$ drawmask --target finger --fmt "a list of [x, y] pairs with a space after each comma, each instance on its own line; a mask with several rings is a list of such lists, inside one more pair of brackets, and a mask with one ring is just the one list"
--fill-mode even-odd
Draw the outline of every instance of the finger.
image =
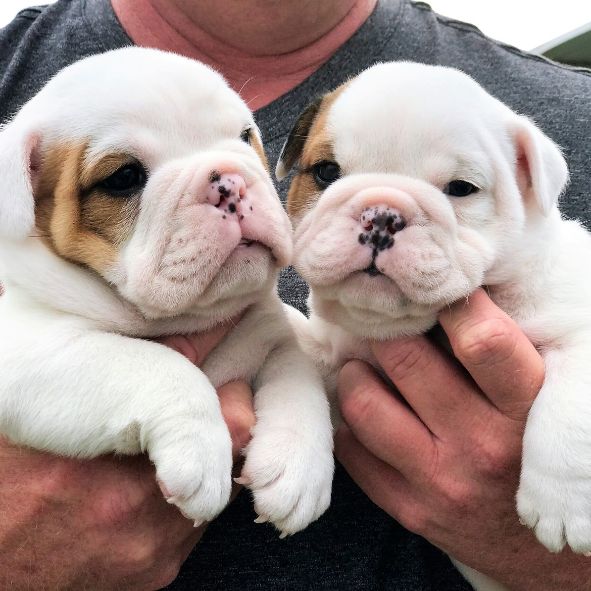
[[341, 369], [338, 379], [338, 392], [340, 409], [343, 418], [359, 442], [380, 460], [404, 473], [416, 475], [430, 465], [435, 451], [431, 433], [427, 429], [408, 407], [396, 397], [376, 374], [371, 367], [360, 361], [350, 361]]
[[351, 477], [373, 502], [390, 515], [401, 522], [406, 521], [405, 514], [405, 508], [413, 503], [411, 489], [402, 474], [369, 452], [355, 437], [353, 432], [344, 424], [335, 432], [335, 453], [336, 457]]
[[466, 300], [455, 304], [440, 314], [440, 322], [448, 337], [455, 355], [471, 375], [491, 402], [505, 415], [518, 420], [525, 419], [531, 405], [542, 385], [544, 378], [544, 362], [539, 354], [519, 327], [512, 319], [494, 304], [483, 290], [479, 289]]
[[172, 335], [158, 338], [156, 341], [169, 347], [184, 355], [193, 363], [199, 367], [209, 354], [223, 339], [230, 330], [236, 326], [241, 317], [234, 317], [228, 321], [217, 325], [213, 328], [205, 332], [186, 335]]
[[234, 460], [237, 460], [241, 452], [251, 439], [251, 430], [254, 426], [255, 422], [255, 417], [252, 392], [247, 382], [237, 381], [226, 384], [218, 389], [218, 395], [220, 402], [222, 413], [229, 430], [232, 440], [232, 448]]
[[455, 435], [460, 431], [480, 425], [483, 420], [487, 420], [493, 407], [480, 394], [477, 388], [470, 379], [452, 360], [424, 336], [397, 339], [393, 341], [377, 342], [372, 344], [371, 348], [377, 360], [385, 372], [420, 419], [437, 438], [446, 439], [450, 434]]

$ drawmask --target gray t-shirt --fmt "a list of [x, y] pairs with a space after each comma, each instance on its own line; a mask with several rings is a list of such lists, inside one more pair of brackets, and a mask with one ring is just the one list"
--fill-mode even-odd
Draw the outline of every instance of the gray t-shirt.
[[[404, 529], [370, 502], [340, 467], [336, 473], [332, 505], [328, 512], [308, 529], [283, 541], [270, 526], [256, 525], [249, 495], [245, 491], [209, 528], [205, 536], [185, 564], [177, 580], [168, 588], [176, 590], [336, 590], [457, 591], [470, 589], [442, 552]], [[256, 113], [271, 163], [275, 163], [282, 144], [294, 120], [311, 100], [376, 62], [402, 59], [459, 67], [482, 83], [490, 92], [520, 112], [534, 118], [548, 134], [563, 147], [571, 173], [571, 183], [561, 205], [565, 214], [587, 221], [591, 219], [589, 138], [591, 130], [591, 73], [563, 67], [487, 39], [475, 27], [437, 16], [426, 4], [399, 0], [381, 0], [371, 17], [337, 53], [305, 82]], [[0, 34], [0, 121], [6, 120], [59, 69], [85, 56], [132, 44], [111, 9], [109, 0], [59, 0], [54, 5], [24, 10]], [[304, 310], [307, 289], [291, 270], [282, 275], [280, 289], [283, 299]], [[286, 180], [279, 187], [283, 197], [287, 186]]]

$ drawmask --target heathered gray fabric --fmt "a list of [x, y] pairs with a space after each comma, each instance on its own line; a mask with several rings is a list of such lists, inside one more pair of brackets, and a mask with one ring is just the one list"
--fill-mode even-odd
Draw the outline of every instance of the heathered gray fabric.
[[[252, 524], [254, 516], [248, 494], [242, 493], [223, 515], [210, 526], [205, 537], [186, 562], [177, 580], [169, 588], [175, 590], [351, 590], [389, 589], [399, 591], [458, 591], [470, 588], [454, 570], [446, 556], [419, 537], [409, 533], [372, 504], [339, 467], [336, 474], [332, 505], [328, 513], [304, 532], [281, 542], [271, 527]], [[588, 171], [591, 110], [591, 75], [587, 71], [568, 69], [488, 40], [474, 27], [436, 16], [426, 4], [397, 0], [382, 0], [366, 24], [316, 73], [299, 86], [256, 114], [273, 165], [293, 121], [310, 101], [375, 62], [402, 59], [456, 66], [474, 76], [492, 93], [522, 113], [532, 116], [564, 149], [571, 172], [571, 186], [562, 201], [565, 214], [589, 221], [591, 212], [588, 190], [591, 179]], [[6, 120], [60, 68], [84, 56], [131, 44], [106, 0], [60, 0], [50, 7], [26, 9], [0, 35], [0, 121]], [[304, 285], [291, 271], [283, 275], [280, 287], [283, 299], [303, 309], [306, 295]], [[279, 185], [284, 197], [287, 183]]]

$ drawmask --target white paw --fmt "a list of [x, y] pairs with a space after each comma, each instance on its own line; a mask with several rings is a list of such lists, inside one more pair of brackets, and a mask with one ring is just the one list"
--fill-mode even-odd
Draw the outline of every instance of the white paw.
[[567, 543], [574, 552], [588, 554], [591, 550], [591, 472], [581, 473], [574, 467], [564, 467], [559, 470], [534, 466], [524, 461], [519, 489], [517, 495], [517, 509], [521, 522], [533, 530], [538, 540], [551, 552], [560, 552]]
[[190, 432], [177, 432], [175, 437], [167, 437], [167, 443], [157, 442], [149, 454], [156, 467], [156, 477], [164, 495], [169, 503], [176, 505], [185, 516], [195, 521], [195, 527], [217, 516], [227, 505], [231, 491], [232, 450], [230, 436], [224, 423], [220, 420], [221, 424], [215, 423], [194, 425]]
[[332, 452], [332, 433], [325, 436], [310, 433], [302, 434], [291, 428], [271, 427], [267, 429], [259, 423], [255, 428], [252, 439], [246, 450], [246, 459], [241, 477], [238, 481], [248, 486], [253, 493], [255, 510], [259, 516], [256, 521], [260, 523], [270, 521], [281, 533], [281, 537], [296, 533], [321, 516], [329, 506], [330, 502], [334, 464]]

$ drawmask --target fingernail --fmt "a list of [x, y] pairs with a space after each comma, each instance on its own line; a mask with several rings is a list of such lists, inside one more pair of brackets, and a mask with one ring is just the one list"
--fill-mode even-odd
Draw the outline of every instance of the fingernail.
[[279, 537], [279, 539], [285, 539], [289, 534], [286, 532], [282, 532]]
[[193, 527], [196, 528], [200, 527], [205, 521], [203, 520], [195, 520], [194, 523]]
[[268, 522], [269, 520], [270, 519], [266, 516], [260, 515], [254, 520], [254, 522], [259, 524]]

